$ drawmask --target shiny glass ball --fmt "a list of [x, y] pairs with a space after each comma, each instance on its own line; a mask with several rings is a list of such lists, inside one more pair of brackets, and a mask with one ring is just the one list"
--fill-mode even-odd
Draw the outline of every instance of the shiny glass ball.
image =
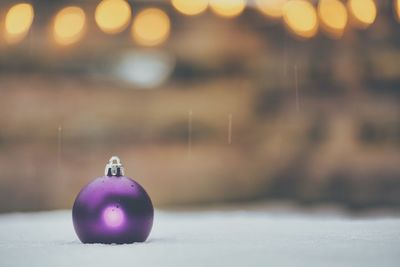
[[123, 176], [104, 176], [97, 178], [84, 187], [78, 195], [73, 206], [72, 214], [73, 224], [76, 232], [80, 240], [84, 243], [103, 243], [108, 244], [113, 243], [120, 244], [125, 243], [144, 242], [148, 237], [152, 228], [154, 212], [152, 203], [150, 198], [142, 186], [130, 178]]

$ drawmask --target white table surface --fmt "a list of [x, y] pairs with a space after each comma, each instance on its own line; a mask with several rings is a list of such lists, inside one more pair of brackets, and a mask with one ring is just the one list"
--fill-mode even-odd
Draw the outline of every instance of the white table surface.
[[11, 214], [0, 215], [0, 267], [19, 266], [111, 266], [115, 267], [124, 266], [136, 267], [149, 266], [265, 266], [277, 267], [282, 266], [391, 266], [400, 266], [400, 217], [357, 218], [335, 215], [300, 213], [273, 213], [252, 211], [196, 212], [165, 212], [157, 211], [153, 230], [147, 242], [128, 245], [81, 244], [73, 230], [70, 211], [55, 211], [51, 212]]

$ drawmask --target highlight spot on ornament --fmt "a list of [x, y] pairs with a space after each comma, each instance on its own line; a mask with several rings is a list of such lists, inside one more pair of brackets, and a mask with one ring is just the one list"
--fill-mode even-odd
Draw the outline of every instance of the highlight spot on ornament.
[[122, 210], [118, 207], [117, 208], [112, 206], [106, 208], [103, 213], [103, 219], [107, 226], [112, 227], [117, 227], [121, 225], [123, 223], [124, 219], [124, 214]]

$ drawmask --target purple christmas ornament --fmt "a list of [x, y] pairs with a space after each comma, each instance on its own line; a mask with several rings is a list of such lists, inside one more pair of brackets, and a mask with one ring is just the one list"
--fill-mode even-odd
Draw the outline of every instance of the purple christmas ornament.
[[72, 212], [73, 222], [75, 230], [80, 240], [84, 243], [115, 243], [120, 244], [125, 243], [144, 242], [149, 235], [152, 227], [154, 210], [151, 200], [146, 192], [141, 185], [129, 178], [124, 176], [124, 169], [118, 157], [112, 157], [106, 167], [105, 172], [105, 176], [97, 178], [82, 189], [78, 195], [75, 201]]

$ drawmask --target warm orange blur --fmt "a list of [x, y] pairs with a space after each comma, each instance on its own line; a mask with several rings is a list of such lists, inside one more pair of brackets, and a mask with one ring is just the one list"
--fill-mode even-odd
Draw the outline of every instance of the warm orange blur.
[[28, 32], [32, 24], [34, 16], [34, 11], [31, 4], [27, 3], [21, 3], [13, 6], [9, 9], [6, 15], [5, 20], [5, 38], [8, 43], [15, 43], [19, 42], [24, 39]]
[[72, 7], [67, 7], [59, 11], [56, 16], [54, 20], [53, 32], [54, 38], [57, 43], [61, 45], [70, 45], [77, 42], [82, 38], [85, 28], [86, 21], [86, 17], [84, 12], [80, 7], [70, 6]]
[[120, 32], [124, 30], [128, 25], [130, 21], [131, 17], [131, 8], [128, 2], [124, 0], [104, 0], [96, 7], [95, 14], [95, 18], [96, 22], [100, 29], [106, 33], [111, 34], [115, 34]]
[[137, 14], [134, 20], [131, 31], [134, 38], [137, 43], [144, 46], [156, 46], [161, 44], [169, 37], [170, 31], [170, 21], [168, 15], [163, 11], [159, 9], [155, 8], [149, 8], [141, 11]]
[[216, 14], [222, 17], [229, 18], [231, 18], [239, 16], [244, 10], [246, 6], [246, 0], [210, 0], [210, 6], [212, 11]]
[[375, 21], [377, 14], [377, 8], [375, 3], [374, 0], [349, 0], [347, 3], [348, 8], [351, 16], [352, 22], [355, 27], [364, 29], [368, 27]]
[[288, 1], [286, 0], [256, 0], [256, 5], [257, 7], [262, 13], [268, 17], [276, 19], [282, 17], [283, 9], [284, 4]]
[[171, 2], [175, 9], [185, 15], [192, 16], [197, 15], [203, 12], [207, 9], [209, 0], [172, 0]]
[[320, 24], [325, 32], [334, 38], [340, 38], [343, 34], [347, 24], [348, 19], [347, 12], [345, 5], [341, 1], [337, 0], [320, 0], [318, 6], [318, 13], [320, 20]]
[[317, 33], [318, 27], [318, 22], [316, 13], [315, 9], [311, 3], [305, 0], [289, 0], [285, 5], [283, 9], [283, 16], [286, 26], [296, 35], [303, 38], [308, 38], [313, 37]]
[[394, 12], [396, 17], [399, 22], [400, 22], [400, 0], [395, 0], [393, 3]]

